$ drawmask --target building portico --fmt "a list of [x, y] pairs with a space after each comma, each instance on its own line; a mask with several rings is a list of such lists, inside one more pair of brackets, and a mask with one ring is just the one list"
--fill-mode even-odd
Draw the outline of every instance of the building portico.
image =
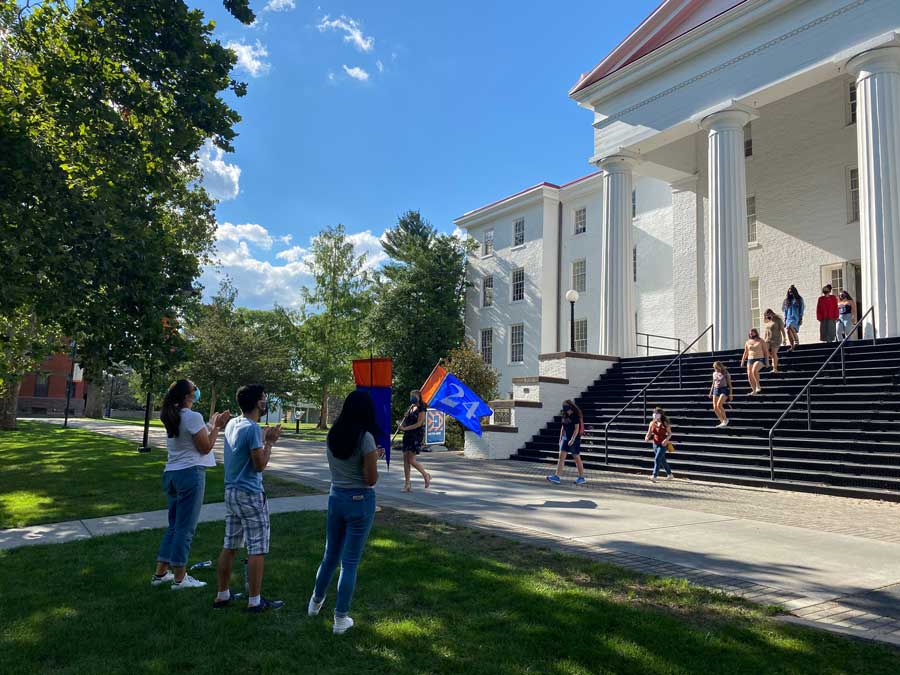
[[[623, 151], [633, 158], [634, 174], [668, 182], [672, 192], [674, 310], [696, 320], [675, 320], [677, 337], [689, 341], [712, 322], [717, 350], [741, 346], [750, 325], [758, 325], [761, 305], [779, 308], [787, 285], [797, 284], [811, 307], [831, 265], [844, 288], [851, 289], [861, 308], [875, 307], [875, 320], [866, 328], [884, 336], [900, 335], [900, 220], [900, 176], [896, 176], [900, 147], [900, 59], [896, 33], [883, 31], [900, 25], [900, 4], [881, 0], [722, 1], [665, 3], [594, 69], [582, 77], [569, 95], [594, 112], [594, 162]], [[804, 184], [807, 193], [819, 196], [826, 180], [816, 156], [830, 143], [835, 156], [851, 151], [843, 160], [849, 205], [818, 216], [814, 231], [802, 231], [804, 197], [794, 200], [794, 213], [781, 221], [762, 218], [784, 210], [783, 199]], [[853, 119], [845, 119], [843, 102], [834, 107], [827, 123], [824, 108], [814, 103], [834, 92], [846, 92]], [[809, 114], [808, 127], [828, 126], [828, 133], [799, 148], [794, 140], [806, 136], [803, 114]], [[600, 313], [622, 320], [627, 302], [614, 302]], [[764, 229], [780, 229], [788, 238], [766, 231], [776, 248], [760, 242]], [[820, 279], [801, 279], [810, 265], [822, 268]], [[783, 168], [797, 160], [797, 174], [785, 177]], [[781, 174], [780, 184], [771, 185], [766, 174]], [[783, 128], [794, 128], [794, 138], [780, 138]], [[781, 146], [768, 147], [767, 140], [781, 140]], [[600, 353], [629, 355], [626, 350]]]

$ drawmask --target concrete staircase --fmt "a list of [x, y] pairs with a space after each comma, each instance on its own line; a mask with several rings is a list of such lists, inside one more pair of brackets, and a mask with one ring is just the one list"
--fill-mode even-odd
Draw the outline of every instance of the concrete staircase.
[[[647, 391], [648, 416], [654, 406], [662, 406], [671, 418], [677, 452], [667, 457], [678, 477], [883, 499], [900, 500], [900, 338], [851, 342], [845, 347], [846, 384], [842, 383], [840, 360], [836, 356], [812, 387], [812, 431], [807, 430], [805, 396], [775, 431], [774, 443], [775, 481], [770, 477], [769, 429], [833, 351], [835, 344], [800, 345], [794, 352], [781, 349], [780, 373], [762, 372], [763, 395], [750, 396], [745, 373], [739, 367], [740, 351], [689, 354], [682, 357], [682, 389], [678, 385], [678, 368], [672, 367]], [[582, 456], [587, 468], [650, 473], [653, 453], [643, 439], [649, 419], [644, 422], [642, 400], [635, 401], [609, 428], [608, 464], [604, 452], [604, 425], [672, 359], [672, 355], [622, 359], [575, 400], [585, 415], [586, 432], [582, 444]], [[728, 428], [719, 429], [708, 396], [713, 360], [726, 362], [736, 390]], [[558, 456], [559, 414], [511, 459], [554, 464]]]

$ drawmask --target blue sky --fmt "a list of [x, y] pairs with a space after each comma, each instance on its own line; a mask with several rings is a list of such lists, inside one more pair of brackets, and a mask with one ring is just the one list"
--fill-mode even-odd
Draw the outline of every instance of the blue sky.
[[374, 266], [384, 259], [377, 240], [404, 210], [417, 209], [441, 231], [453, 231], [452, 220], [465, 212], [540, 181], [565, 182], [592, 171], [586, 160], [592, 153], [591, 115], [566, 96], [581, 72], [588, 71], [657, 6], [659, 0], [571, 1], [555, 5], [527, 0], [392, 1], [379, 3], [350, 0], [251, 0], [258, 24], [247, 28], [226, 14], [221, 0], [191, 1], [217, 23], [216, 36], [240, 54], [236, 77], [248, 82], [248, 95], [233, 102], [242, 116], [234, 153], [224, 154], [207, 147], [201, 154], [208, 190], [219, 199], [218, 269], [208, 269], [201, 280], [210, 292], [217, 286], [217, 275], [227, 273], [237, 285], [240, 304], [253, 307], [298, 306], [300, 286], [311, 283], [303, 261], [311, 239], [322, 227], [342, 223]]

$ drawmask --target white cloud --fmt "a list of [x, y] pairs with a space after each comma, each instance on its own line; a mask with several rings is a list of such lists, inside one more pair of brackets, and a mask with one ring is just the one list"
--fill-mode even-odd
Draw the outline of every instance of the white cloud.
[[[274, 254], [275, 262], [261, 259], [254, 252], [254, 248], [268, 250], [277, 242], [289, 243], [291, 236], [274, 236], [263, 226], [256, 224], [245, 224], [235, 225], [227, 222], [218, 224], [216, 252], [213, 265], [205, 269], [201, 279], [208, 298], [215, 292], [222, 277], [228, 275], [238, 292], [238, 304], [249, 308], [270, 308], [277, 304], [290, 308], [299, 308], [302, 303], [300, 292], [302, 286], [312, 286], [314, 281], [309, 271], [308, 263], [311, 255], [309, 249], [301, 246], [293, 246]], [[386, 261], [387, 257], [383, 250], [380, 237], [373, 234], [371, 230], [346, 235], [352, 244], [356, 255], [367, 254], [366, 269], [374, 269]]]
[[359, 67], [353, 67], [351, 68], [346, 65], [342, 65], [342, 67], [348, 76], [354, 79], [361, 81], [367, 81], [370, 77], [368, 72]]
[[300, 246], [294, 246], [276, 254], [276, 258], [283, 259], [290, 263], [304, 261], [309, 254], [308, 250]]
[[329, 82], [334, 82], [336, 77], [334, 72], [329, 72], [327, 76]]
[[254, 45], [248, 44], [242, 42], [230, 41], [225, 46], [235, 52], [238, 58], [237, 64], [237, 68], [246, 72], [253, 77], [259, 77], [268, 73], [270, 69], [270, 64], [264, 60], [268, 56], [268, 52], [265, 46], [258, 39]]
[[343, 15], [336, 19], [330, 19], [330, 15], [326, 15], [322, 19], [320, 23], [317, 27], [320, 32], [324, 32], [328, 30], [339, 30], [344, 32], [344, 41], [353, 44], [359, 51], [366, 52], [371, 52], [374, 48], [374, 38], [370, 36], [364, 36], [358, 21]]
[[[245, 244], [249, 242], [259, 247], [267, 250], [271, 249], [274, 240], [266, 228], [258, 224], [241, 224], [235, 225], [228, 222], [218, 224], [216, 235], [216, 239], [218, 243], [225, 242], [235, 242]], [[228, 249], [232, 247], [225, 247]]]
[[376, 64], [377, 68], [380, 73], [384, 73], [384, 65], [382, 61], [377, 59]]
[[464, 241], [469, 237], [468, 231], [462, 229], [457, 225], [452, 232], [452, 236], [456, 237]]
[[239, 165], [226, 163], [223, 158], [224, 152], [208, 139], [201, 148], [198, 154], [198, 161], [203, 174], [203, 184], [210, 196], [219, 201], [234, 199], [239, 193], [239, 182], [241, 171]]
[[264, 11], [280, 12], [292, 10], [296, 8], [295, 0], [270, 0], [265, 6]]

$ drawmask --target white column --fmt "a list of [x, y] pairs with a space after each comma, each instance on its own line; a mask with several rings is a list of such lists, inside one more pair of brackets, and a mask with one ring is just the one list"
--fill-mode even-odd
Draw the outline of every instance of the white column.
[[633, 179], [632, 172], [634, 158], [624, 155], [615, 155], [602, 160], [596, 165], [604, 172], [603, 191], [604, 205], [601, 238], [600, 275], [600, 331], [599, 354], [611, 356], [631, 356], [636, 354], [635, 293], [633, 266], [632, 200]]
[[874, 328], [877, 337], [894, 337], [900, 335], [900, 227], [900, 47], [891, 46], [869, 50], [851, 58], [846, 68], [857, 76], [857, 129], [862, 275], [862, 312], [874, 305], [874, 321], [867, 320], [864, 331], [870, 337]]
[[[703, 199], [698, 188], [699, 177], [694, 175], [671, 184], [673, 224], [673, 288], [678, 307], [674, 317], [675, 335], [686, 345], [693, 341], [707, 325], [706, 260], [704, 213]], [[710, 349], [710, 336], [706, 335], [698, 345], [699, 350]]]
[[559, 239], [559, 199], [545, 196], [542, 207], [542, 246], [541, 269], [541, 326], [540, 353], [548, 353], [560, 350], [559, 329], [560, 320], [559, 311], [561, 291], [559, 287], [560, 260]]
[[708, 310], [706, 319], [714, 325], [716, 351], [742, 347], [750, 325], [749, 264], [747, 235], [746, 188], [743, 128], [752, 117], [748, 110], [731, 107], [706, 116], [700, 123], [709, 133], [708, 160], [709, 202], [709, 259], [707, 269]]

